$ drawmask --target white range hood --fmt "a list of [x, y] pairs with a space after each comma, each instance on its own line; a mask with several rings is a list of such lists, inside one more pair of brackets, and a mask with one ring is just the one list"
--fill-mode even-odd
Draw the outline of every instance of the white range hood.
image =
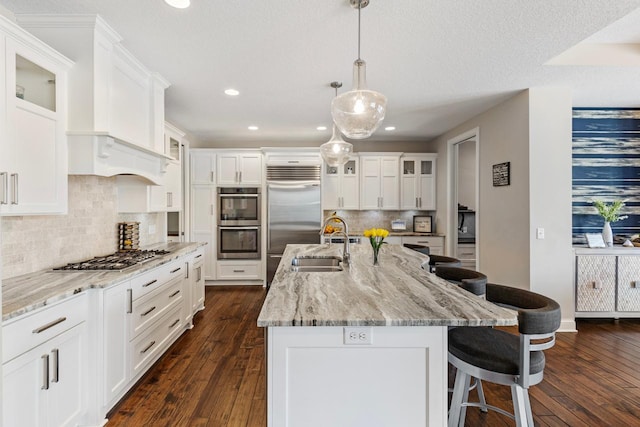
[[24, 28], [68, 57], [76, 59], [75, 65], [69, 72], [68, 112], [67, 129], [69, 153], [69, 174], [112, 176], [124, 174], [139, 175], [154, 184], [163, 185], [168, 158], [165, 154], [164, 131], [164, 91], [170, 84], [162, 76], [149, 70], [122, 46], [122, 38], [98, 15], [18, 15], [15, 20]]

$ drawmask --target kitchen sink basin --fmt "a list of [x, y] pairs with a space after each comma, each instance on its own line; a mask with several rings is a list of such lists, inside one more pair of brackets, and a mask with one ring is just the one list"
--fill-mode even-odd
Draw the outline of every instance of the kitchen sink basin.
[[343, 267], [341, 266], [342, 258], [334, 256], [314, 257], [316, 256], [300, 256], [292, 259], [292, 265], [291, 270], [295, 272], [335, 272], [342, 271]]

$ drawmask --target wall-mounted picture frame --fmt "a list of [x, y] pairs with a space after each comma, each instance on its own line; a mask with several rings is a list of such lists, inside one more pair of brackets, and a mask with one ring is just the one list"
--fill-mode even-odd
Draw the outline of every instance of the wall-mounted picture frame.
[[604, 242], [602, 234], [598, 233], [586, 233], [585, 235], [587, 242], [589, 248], [605, 248], [606, 246], [605, 242]]
[[503, 162], [505, 163], [493, 164], [493, 187], [504, 186], [510, 186], [510, 162]]
[[422, 215], [413, 216], [413, 232], [433, 233], [432, 222], [432, 216]]

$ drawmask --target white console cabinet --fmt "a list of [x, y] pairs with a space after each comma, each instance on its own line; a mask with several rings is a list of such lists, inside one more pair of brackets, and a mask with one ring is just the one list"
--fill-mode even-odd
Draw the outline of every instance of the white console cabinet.
[[67, 139], [66, 135], [67, 109], [67, 72], [72, 65], [71, 61], [3, 17], [0, 17], [0, 58], [2, 65], [0, 92], [2, 100], [0, 104], [0, 215], [61, 214], [67, 212]]

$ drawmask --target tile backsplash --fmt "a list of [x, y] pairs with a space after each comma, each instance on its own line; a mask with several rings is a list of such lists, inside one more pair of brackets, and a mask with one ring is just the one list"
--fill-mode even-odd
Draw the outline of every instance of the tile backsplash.
[[[92, 176], [69, 176], [68, 187], [68, 215], [58, 215], [9, 217], [0, 217], [0, 226], [2, 233], [2, 279], [29, 273], [35, 271], [110, 253], [117, 251], [117, 223], [127, 221], [140, 221], [140, 245], [142, 246], [165, 241], [166, 232], [166, 221], [163, 213], [142, 214], [117, 214], [117, 191], [115, 178]], [[155, 227], [155, 234], [149, 234], [149, 226]]]
[[[337, 214], [345, 219], [348, 223], [350, 234], [372, 228], [384, 228], [391, 231], [391, 221], [398, 219], [406, 221], [407, 231], [413, 231], [413, 215], [431, 215], [434, 222], [435, 220], [435, 212], [423, 211], [394, 211], [372, 210], [359, 211], [345, 210], [338, 210]], [[334, 211], [330, 210], [323, 211], [323, 218], [327, 218]], [[435, 222], [433, 233], [438, 232]]]

